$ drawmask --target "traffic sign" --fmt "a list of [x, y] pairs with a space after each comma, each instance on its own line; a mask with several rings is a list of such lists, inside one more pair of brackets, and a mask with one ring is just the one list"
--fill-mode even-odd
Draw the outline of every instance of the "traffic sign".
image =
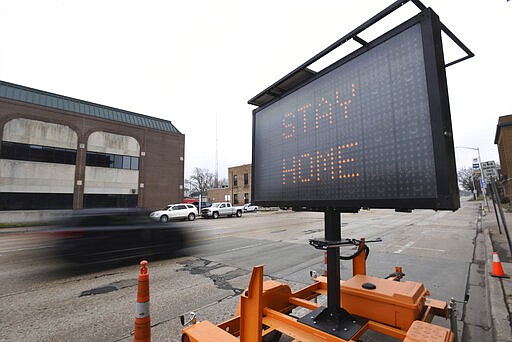
[[473, 169], [476, 170], [480, 169], [480, 166], [477, 158], [474, 158], [473, 161]]
[[491, 177], [495, 179], [498, 179], [498, 172], [497, 170], [495, 161], [488, 161], [486, 162], [482, 162], [481, 164], [482, 170], [482, 174], [484, 179], [489, 180]]

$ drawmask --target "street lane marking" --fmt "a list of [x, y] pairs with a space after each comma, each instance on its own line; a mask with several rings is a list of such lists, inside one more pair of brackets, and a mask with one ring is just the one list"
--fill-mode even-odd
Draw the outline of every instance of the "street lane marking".
[[403, 252], [404, 249], [408, 248], [417, 250], [421, 250], [437, 252], [446, 252], [446, 250], [442, 249], [437, 249], [418, 247], [413, 247], [411, 246], [415, 243], [414, 242], [410, 242], [404, 246], [396, 246], [394, 247], [399, 247], [401, 248], [393, 252], [394, 253], [398, 254]]
[[266, 243], [260, 243], [244, 246], [231, 249], [223, 251], [226, 252], [231, 252], [246, 249], [254, 247], [256, 247], [268, 244], [268, 243], [264, 242]]
[[401, 246], [403, 247], [399, 249], [393, 252], [393, 253], [397, 254], [402, 253], [403, 250], [410, 247], [414, 244], [414, 241], [412, 241], [408, 242], [405, 246]]

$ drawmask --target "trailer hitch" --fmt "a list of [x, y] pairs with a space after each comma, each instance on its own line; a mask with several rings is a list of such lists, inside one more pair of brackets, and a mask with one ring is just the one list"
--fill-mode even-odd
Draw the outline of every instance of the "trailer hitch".
[[369, 254], [369, 248], [365, 243], [376, 242], [382, 242], [382, 238], [378, 238], [373, 240], [357, 239], [347, 239], [336, 241], [330, 241], [323, 239], [310, 239], [308, 243], [316, 249], [327, 250], [330, 248], [336, 248], [343, 247], [348, 245], [359, 246], [362, 244], [364, 248], [358, 248], [354, 254], [347, 256], [339, 256], [340, 260], [351, 260], [358, 256], [365, 250], [365, 259], [367, 259]]
[[323, 239], [310, 239], [308, 243], [316, 249], [326, 250], [329, 248], [334, 248], [343, 247], [349, 245], [359, 246], [361, 243], [382, 242], [381, 237], [373, 240], [357, 239], [347, 239], [349, 238], [337, 241], [331, 241]]
[[187, 321], [185, 321], [185, 315], [181, 315], [179, 316], [180, 320], [180, 323], [184, 326], [191, 324], [196, 324], [197, 320], [197, 314], [194, 312], [190, 312], [189, 315], [189, 317]]

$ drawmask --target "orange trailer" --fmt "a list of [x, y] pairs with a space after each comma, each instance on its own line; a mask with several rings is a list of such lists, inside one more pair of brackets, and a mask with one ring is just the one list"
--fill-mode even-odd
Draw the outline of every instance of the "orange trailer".
[[[425, 341], [446, 342], [456, 340], [456, 334], [449, 329], [431, 323], [434, 316], [449, 318], [450, 310], [446, 302], [429, 298], [429, 293], [421, 283], [409, 281], [399, 282], [403, 275], [400, 268], [386, 279], [368, 276], [365, 271], [367, 251], [365, 240], [349, 240], [359, 246], [353, 261], [353, 277], [345, 281], [339, 281], [339, 305], [334, 308], [326, 308], [314, 301], [319, 295], [328, 295], [328, 282], [325, 276], [316, 277], [314, 283], [293, 293], [288, 285], [271, 280], [263, 281], [263, 265], [254, 267], [248, 289], [242, 293], [234, 318], [217, 325], [204, 321], [182, 329], [182, 342], [225, 341], [278, 341], [282, 333], [297, 341], [356, 341], [369, 329], [407, 342]], [[307, 314], [298, 318], [290, 313], [296, 308], [304, 308]]]

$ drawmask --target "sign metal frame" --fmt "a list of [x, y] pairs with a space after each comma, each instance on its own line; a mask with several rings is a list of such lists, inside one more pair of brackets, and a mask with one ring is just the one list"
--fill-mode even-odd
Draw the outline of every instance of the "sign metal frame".
[[[448, 95], [444, 56], [442, 47], [441, 32], [445, 28], [433, 10], [426, 7], [422, 12], [345, 57], [318, 73], [313, 77], [269, 102], [253, 110], [252, 198], [255, 203], [262, 206], [301, 207], [316, 211], [323, 211], [328, 208], [336, 208], [344, 212], [355, 212], [362, 208], [383, 208], [407, 211], [414, 209], [457, 210], [460, 206], [456, 171], [454, 147]], [[399, 198], [393, 199], [371, 198], [352, 199], [334, 198], [328, 198], [320, 200], [272, 200], [258, 197], [257, 171], [259, 166], [255, 156], [256, 123], [258, 112], [279, 101], [286, 96], [337, 68], [418, 23], [420, 24], [424, 58], [430, 116], [436, 182], [437, 186], [436, 196], [423, 198]]]

